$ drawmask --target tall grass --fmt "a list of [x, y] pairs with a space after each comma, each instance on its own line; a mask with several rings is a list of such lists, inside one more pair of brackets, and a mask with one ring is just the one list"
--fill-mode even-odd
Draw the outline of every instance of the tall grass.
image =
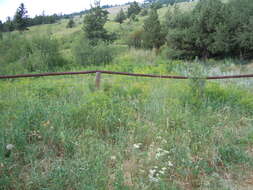
[[[225, 85], [207, 81], [201, 95], [193, 91], [192, 84], [200, 85], [189, 81], [151, 79], [143, 79], [115, 76], [103, 76], [101, 89], [94, 91], [94, 82], [93, 77], [64, 77], [37, 79], [23, 79], [12, 81], [4, 81], [0, 83], [0, 185], [1, 189], [149, 189], [227, 189], [227, 185], [240, 187], [246, 184], [252, 170], [252, 161], [251, 150], [253, 142], [252, 137], [252, 115], [253, 105], [252, 92], [244, 88], [232, 85]], [[168, 71], [165, 63], [143, 52], [138, 53], [133, 51], [130, 55], [124, 54], [117, 58], [130, 65], [129, 70], [154, 73], [162, 69], [164, 73], [175, 72], [179, 65], [184, 63], [172, 62]], [[106, 66], [111, 69], [126, 70], [123, 63]], [[7, 156], [6, 144], [15, 146]], [[140, 63], [142, 53], [144, 60], [151, 60], [150, 64]]]

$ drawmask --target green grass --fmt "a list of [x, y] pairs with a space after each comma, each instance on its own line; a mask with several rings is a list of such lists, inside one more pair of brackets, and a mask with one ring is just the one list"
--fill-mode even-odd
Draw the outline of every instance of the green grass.
[[[228, 185], [240, 188], [249, 180], [252, 173], [252, 148], [253, 144], [252, 133], [253, 99], [251, 87], [247, 89], [239, 86], [213, 82], [207, 82], [200, 94], [190, 87], [199, 83], [191, 81], [133, 78], [127, 77], [102, 75], [102, 86], [100, 90], [94, 90], [94, 76], [60, 77], [8, 80], [0, 82], [0, 153], [0, 189], [149, 189], [228, 189]], [[108, 65], [103, 69], [134, 72], [164, 74], [179, 73], [188, 66], [184, 62], [172, 61], [165, 63], [150, 52], [133, 50], [118, 57], [119, 64]], [[15, 146], [9, 157], [5, 156], [7, 143]]]
[[[208, 190], [247, 189], [252, 189], [253, 149], [253, 96], [252, 79], [241, 79], [210, 82], [206, 81], [155, 79], [107, 75], [103, 74], [101, 88], [96, 91], [95, 86], [94, 75], [74, 76], [62, 76], [43, 78], [31, 78], [0, 81], [0, 190], [23, 189], [27, 190], [40, 189], [53, 189], [118, 190], [175, 190], [204, 189]], [[145, 17], [139, 17], [137, 22], [126, 21], [121, 25], [111, 21], [107, 22], [106, 27], [109, 31], [118, 33], [121, 37], [114, 44], [116, 55], [111, 64], [99, 66], [82, 66], [73, 64], [74, 58], [71, 51], [74, 42], [81, 33], [82, 18], [76, 16], [75, 21], [77, 25], [71, 29], [66, 28], [68, 20], [61, 20], [58, 24], [35, 26], [22, 34], [29, 38], [38, 35], [48, 34], [57, 39], [60, 45], [60, 53], [72, 64], [66, 69], [72, 71], [97, 69], [126, 72], [171, 75], [185, 75], [194, 76], [231, 74], [252, 71], [252, 64], [234, 64], [232, 60], [215, 61], [211, 60], [201, 64], [176, 60], [169, 60], [161, 55], [157, 56], [154, 51], [128, 49], [123, 38], [130, 32], [142, 26]], [[15, 146], [10, 152], [5, 149], [9, 143]], [[160, 17], [166, 13], [166, 7], [159, 10]], [[192, 4], [179, 4], [188, 9]]]

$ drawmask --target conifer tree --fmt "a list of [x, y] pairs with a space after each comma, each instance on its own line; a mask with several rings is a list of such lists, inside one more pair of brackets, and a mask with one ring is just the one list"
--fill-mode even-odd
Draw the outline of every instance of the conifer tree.
[[123, 23], [123, 22], [126, 18], [126, 16], [122, 8], [121, 8], [120, 12], [116, 15], [115, 21], [121, 24]]
[[141, 8], [135, 0], [132, 4], [131, 2], [129, 9], [128, 7], [127, 16], [129, 19], [133, 14], [135, 16], [139, 14], [141, 10]]
[[85, 32], [85, 36], [89, 41], [90, 39], [91, 44], [96, 45], [99, 40], [107, 41], [111, 37], [109, 37], [108, 33], [104, 27], [104, 26], [108, 19], [108, 11], [102, 9], [96, 1], [96, 7], [94, 7], [85, 15], [84, 20], [83, 31]]
[[69, 28], [73, 28], [75, 24], [75, 23], [73, 19], [74, 18], [71, 18], [68, 23], [66, 27]]
[[145, 48], [150, 48], [148, 49], [156, 48], [158, 49], [164, 42], [164, 35], [162, 34], [162, 30], [158, 16], [157, 11], [154, 9], [152, 9], [148, 17], [144, 22], [144, 27], [143, 25], [144, 31], [144, 40], [143, 44]]
[[15, 28], [20, 31], [26, 30], [28, 25], [27, 20], [28, 16], [27, 15], [28, 12], [25, 7], [23, 3], [22, 2], [16, 12], [15, 16], [14, 17]]

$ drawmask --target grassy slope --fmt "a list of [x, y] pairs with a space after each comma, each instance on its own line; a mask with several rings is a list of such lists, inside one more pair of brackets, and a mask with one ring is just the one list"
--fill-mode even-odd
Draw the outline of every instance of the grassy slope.
[[[102, 88], [98, 91], [94, 91], [94, 76], [62, 77], [10, 80], [11, 81], [0, 81], [0, 189], [112, 189], [118, 190], [133, 189], [167, 189], [251, 189], [252, 180], [253, 133], [252, 127], [253, 119], [252, 80], [237, 80], [248, 87], [239, 86], [230, 80], [222, 82], [207, 82], [204, 87], [197, 81], [187, 81], [134, 78], [102, 75]], [[121, 54], [116, 58], [115, 63], [101, 68], [102, 69], [143, 73], [168, 74], [183, 74], [198, 66], [180, 61], [165, 60], [155, 56], [154, 52], [138, 50], [130, 50]], [[32, 27], [26, 34], [27, 36], [48, 31], [60, 41], [63, 54], [70, 51], [72, 38], [81, 30], [81, 23], [72, 29], [65, 29], [67, 19], [57, 24]], [[208, 73], [213, 72], [218, 73], [237, 72], [239, 67], [228, 64], [216, 67], [212, 66], [200, 69]], [[129, 26], [127, 22], [120, 26], [113, 22], [107, 23], [107, 27], [112, 31], [118, 30], [123, 31], [127, 28], [133, 29], [142, 23], [142, 17], [139, 22]], [[9, 157], [4, 156], [6, 152], [5, 147], [8, 143], [15, 146]], [[76, 18], [76, 22], [81, 22], [82, 18]], [[161, 14], [165, 12], [163, 7]], [[251, 65], [240, 68], [247, 68]]]

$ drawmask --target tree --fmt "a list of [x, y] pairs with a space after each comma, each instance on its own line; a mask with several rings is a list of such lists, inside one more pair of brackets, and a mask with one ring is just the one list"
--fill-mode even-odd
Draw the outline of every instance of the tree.
[[163, 7], [162, 3], [158, 2], [155, 2], [151, 4], [150, 7], [152, 9], [159, 9]]
[[135, 16], [139, 14], [141, 10], [141, 8], [135, 0], [132, 4], [131, 2], [129, 9], [128, 7], [127, 16], [129, 19], [132, 15], [136, 15]]
[[28, 25], [27, 20], [28, 16], [27, 15], [28, 12], [25, 7], [23, 3], [22, 2], [16, 12], [16, 13], [14, 17], [14, 21], [16, 29], [20, 31], [26, 30]]
[[148, 18], [144, 21], [144, 27], [143, 25], [144, 31], [144, 39], [143, 44], [145, 48], [149, 48], [150, 49], [154, 48], [159, 49], [161, 45], [163, 45], [165, 40], [163, 35], [162, 30], [159, 19], [158, 18], [157, 10], [156, 9], [152, 9], [150, 13]]
[[0, 32], [3, 32], [4, 26], [1, 20], [0, 21]]
[[85, 33], [85, 37], [89, 40], [91, 44], [96, 45], [99, 40], [107, 41], [110, 40], [110, 35], [109, 37], [108, 33], [104, 27], [104, 26], [108, 19], [108, 11], [104, 10], [99, 6], [97, 6], [93, 8], [85, 15], [84, 20], [83, 30]]
[[74, 18], [71, 18], [68, 23], [66, 27], [69, 28], [73, 28], [75, 24], [75, 23], [73, 19]]
[[8, 18], [7, 16], [7, 19], [5, 23], [4, 24], [4, 30], [5, 32], [9, 32], [14, 31], [15, 27], [14, 23], [9, 16]]
[[248, 58], [253, 57], [253, 5], [253, 1], [251, 0], [231, 0], [229, 4], [228, 5], [228, 9], [231, 10], [231, 15], [228, 17], [230, 18], [228, 22], [227, 23], [229, 30], [229, 31], [233, 31], [233, 38], [232, 36], [233, 42], [232, 41], [233, 50], [233, 54], [236, 54], [240, 56], [240, 58]]
[[115, 21], [121, 24], [123, 23], [123, 22], [126, 18], [126, 16], [122, 8], [121, 8], [120, 12], [116, 15]]

